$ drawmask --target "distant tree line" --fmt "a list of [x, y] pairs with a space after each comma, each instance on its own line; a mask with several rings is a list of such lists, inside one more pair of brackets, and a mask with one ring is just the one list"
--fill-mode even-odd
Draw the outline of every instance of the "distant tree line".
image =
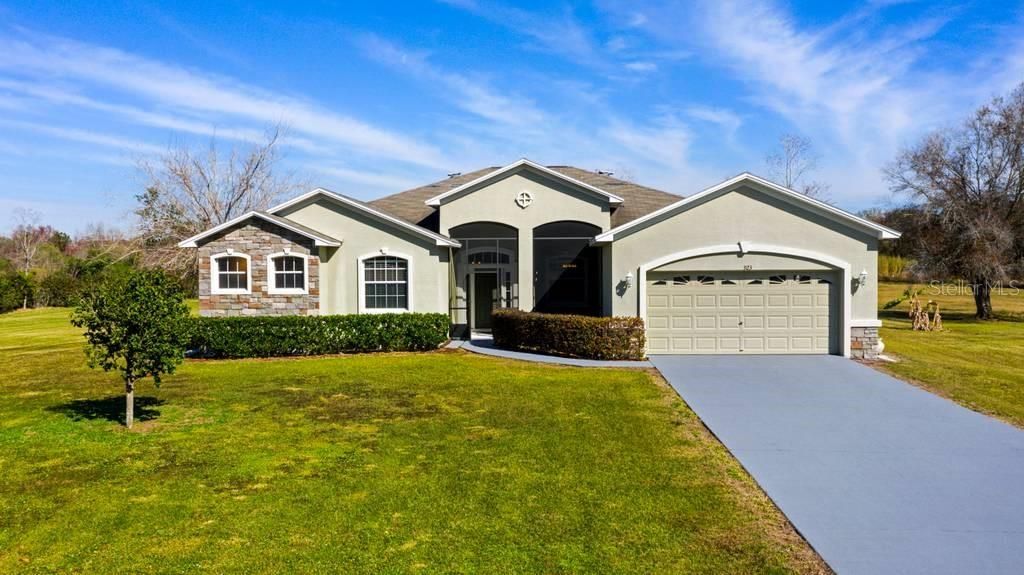
[[160, 269], [180, 284], [186, 294], [195, 295], [197, 288], [196, 251], [177, 248], [177, 242], [253, 210], [264, 210], [281, 198], [302, 188], [290, 174], [281, 172], [279, 166], [283, 129], [277, 125], [268, 130], [264, 141], [241, 148], [219, 149], [215, 140], [201, 150], [182, 146], [140, 163], [139, 170], [146, 180], [144, 188], [136, 197], [137, 228], [125, 233], [94, 225], [75, 237], [42, 223], [40, 213], [23, 209], [15, 211], [14, 227], [9, 235], [0, 235], [0, 313], [20, 308], [76, 305], [83, 294], [106, 280], [137, 268]]
[[19, 210], [15, 215], [17, 223], [8, 235], [0, 235], [0, 313], [20, 308], [75, 305], [85, 290], [112, 275], [122, 274], [136, 266], [139, 261], [131, 242], [119, 232], [95, 224], [74, 237], [50, 226], [40, 224], [40, 214], [29, 210]]

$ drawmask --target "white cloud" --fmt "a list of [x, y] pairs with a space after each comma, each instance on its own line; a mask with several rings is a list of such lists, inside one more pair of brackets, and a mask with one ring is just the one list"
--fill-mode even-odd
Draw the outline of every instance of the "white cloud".
[[309, 138], [345, 147], [353, 154], [376, 156], [423, 166], [436, 167], [446, 164], [443, 154], [436, 148], [396, 132], [378, 127], [352, 117], [333, 112], [299, 97], [274, 93], [224, 77], [206, 74], [134, 55], [111, 48], [25, 32], [18, 38], [0, 37], [0, 70], [50, 81], [54, 78], [100, 85], [150, 102], [198, 113], [210, 113], [222, 118], [253, 121], [265, 124], [284, 123], [292, 130]]
[[630, 27], [636, 28], [644, 26], [648, 22], [648, 18], [645, 14], [638, 12], [634, 12], [628, 17], [627, 25]]
[[701, 105], [693, 105], [686, 108], [685, 112], [690, 117], [702, 121], [718, 125], [723, 129], [730, 139], [740, 127], [743, 122], [742, 118], [730, 109], [720, 107]]
[[[180, 132], [220, 138], [224, 138], [252, 143], [260, 143], [266, 140], [265, 131], [257, 128], [219, 127], [213, 122], [191, 119], [180, 115], [174, 115], [149, 111], [129, 105], [107, 103], [77, 93], [68, 87], [54, 88], [41, 84], [0, 78], [0, 88], [6, 89], [54, 104], [65, 105], [112, 114], [133, 123]], [[306, 138], [287, 136], [287, 145], [306, 151], [324, 154], [330, 152], [327, 148]]]
[[429, 61], [428, 54], [405, 49], [394, 43], [374, 35], [365, 35], [358, 42], [364, 53], [369, 57], [388, 66], [410, 73], [439, 90], [451, 103], [465, 111], [495, 123], [529, 129], [544, 121], [544, 113], [538, 109], [531, 99], [523, 95], [507, 91], [498, 92], [490, 86], [485, 78], [450, 72], [433, 65]]
[[346, 184], [355, 184], [361, 186], [369, 186], [383, 193], [391, 193], [412, 188], [425, 183], [416, 179], [397, 176], [387, 173], [381, 173], [368, 169], [357, 169], [333, 164], [317, 163], [306, 166], [310, 170], [331, 176]]
[[625, 64], [626, 68], [631, 71], [645, 73], [657, 71], [657, 66], [655, 63], [646, 61], [635, 61], [633, 62], [629, 62]]
[[0, 126], [6, 126], [11, 128], [27, 130], [69, 141], [114, 148], [125, 151], [146, 154], [158, 154], [166, 149], [142, 141], [86, 130], [20, 121], [4, 119], [0, 121]]
[[[383, 38], [367, 35], [358, 41], [365, 54], [374, 60], [404, 73], [470, 117], [461, 116], [449, 120], [449, 131], [439, 135], [448, 145], [451, 154], [465, 161], [458, 166], [467, 169], [510, 162], [522, 156], [541, 162], [562, 163], [606, 169], [612, 168], [638, 176], [642, 182], [652, 185], [664, 184], [681, 193], [687, 193], [712, 182], [710, 171], [692, 165], [690, 156], [691, 132], [681, 117], [668, 113], [653, 114], [650, 121], [634, 121], [595, 95], [595, 87], [587, 83], [556, 82], [544, 77], [534, 77], [522, 84], [557, 91], [557, 97], [535, 99], [491, 82], [470, 72], [455, 73], [433, 63], [429, 53], [401, 47]], [[513, 81], [506, 75], [505, 84]]]
[[605, 49], [612, 53], [619, 53], [627, 49], [629, 45], [628, 41], [622, 36], [614, 36], [605, 43]]
[[[723, 72], [728, 76], [721, 84], [738, 83], [743, 88], [728, 95], [730, 108], [752, 106], [756, 111], [744, 113], [770, 125], [776, 120], [766, 110], [778, 115], [789, 126], [778, 129], [809, 135], [823, 156], [821, 174], [833, 182], [833, 196], [844, 205], [866, 206], [890, 195], [879, 171], [903, 147], [926, 131], [956, 122], [995, 93], [1004, 93], [1024, 76], [1024, 41], [1019, 40], [1020, 25], [1008, 26], [1003, 39], [993, 34], [992, 44], [974, 47], [976, 64], [960, 70], [941, 55], [950, 48], [936, 38], [959, 12], [919, 6], [901, 16], [898, 25], [882, 16], [891, 2], [882, 2], [858, 8], [830, 23], [814, 26], [797, 20], [783, 4], [769, 0], [707, 0], [693, 4], [604, 0], [602, 7], [610, 19], [628, 22], [631, 14], [642, 13], [647, 17], [637, 30], [667, 51], [691, 53], [716, 74]], [[691, 120], [717, 123], [727, 130], [738, 131], [742, 125], [740, 116], [721, 114], [716, 105], [681, 106]], [[758, 162], [744, 169], [759, 170], [758, 153], [748, 149], [745, 160]], [[957, 56], [968, 57], [970, 53], [960, 50]]]

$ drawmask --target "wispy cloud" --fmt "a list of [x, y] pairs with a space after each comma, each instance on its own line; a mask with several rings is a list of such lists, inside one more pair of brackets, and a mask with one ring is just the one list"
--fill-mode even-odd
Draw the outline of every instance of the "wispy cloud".
[[494, 23], [514, 30], [530, 38], [535, 48], [558, 55], [580, 63], [593, 64], [598, 61], [598, 44], [588, 28], [579, 22], [570, 7], [563, 7], [560, 11], [540, 13], [526, 10], [499, 2], [484, 0], [440, 0], [444, 3], [470, 12]]
[[0, 126], [5, 126], [11, 128], [31, 131], [69, 141], [114, 148], [128, 152], [147, 154], [159, 154], [167, 149], [149, 143], [118, 136], [80, 129], [21, 121], [4, 119], [0, 121]]
[[[464, 114], [450, 120], [455, 132], [443, 134], [454, 155], [488, 165], [524, 156], [541, 161], [567, 162], [644, 174], [648, 183], [670, 185], [679, 192], [711, 182], [707, 171], [694, 167], [690, 160], [691, 132], [682, 117], [657, 111], [650, 121], [638, 122], [618, 112], [595, 94], [593, 87], [585, 83], [551, 82], [544, 79], [523, 84], [542, 85], [559, 92], [558, 105], [549, 98], [546, 106], [528, 95], [492, 82], [486, 77], [466, 71], [456, 73], [434, 63], [429, 52], [405, 47], [376, 35], [364, 35], [357, 40], [366, 57], [405, 74]], [[639, 66], [638, 71], [650, 70], [645, 66]]]
[[30, 77], [85, 82], [116, 90], [155, 103], [195, 112], [210, 113], [222, 118], [244, 119], [264, 124], [283, 123], [296, 132], [310, 138], [344, 147], [354, 154], [384, 157], [423, 166], [436, 167], [446, 165], [443, 154], [435, 147], [394, 131], [378, 127], [352, 117], [333, 112], [300, 97], [273, 93], [223, 77], [203, 73], [127, 53], [117, 49], [22, 31], [19, 37], [0, 37], [0, 70]]
[[396, 69], [413, 75], [426, 83], [434, 86], [454, 105], [485, 120], [504, 125], [531, 128], [544, 121], [544, 115], [526, 95], [509, 92], [499, 92], [490, 87], [486, 79], [448, 71], [432, 64], [427, 52], [410, 50], [376, 35], [368, 34], [360, 37], [357, 42], [368, 57]]
[[625, 64], [625, 68], [631, 71], [647, 73], [656, 71], [658, 67], [656, 63], [645, 61], [633, 61]]
[[742, 118], [735, 112], [727, 108], [703, 105], [691, 105], [686, 108], [686, 114], [693, 119], [717, 125], [723, 129], [728, 138], [732, 138], [741, 126], [743, 122]]
[[[872, 3], [822, 25], [812, 26], [798, 20], [784, 5], [770, 0], [706, 0], [693, 4], [606, 0], [602, 5], [614, 19], [625, 20], [638, 13], [645, 16], [631, 21], [637, 31], [665, 49], [693, 53], [699, 64], [739, 86], [731, 106], [748, 106], [761, 122], [773, 113], [790, 126], [778, 129], [809, 134], [823, 154], [823, 171], [834, 178], [836, 199], [862, 205], [887, 194], [879, 169], [903, 146], [927, 129], [938, 127], [962, 115], [994, 93], [1007, 90], [1009, 84], [1019, 82], [1024, 64], [1024, 42], [1004, 40], [997, 52], [973, 51], [978, 63], [974, 70], [953, 70], [936, 59], [935, 40], [958, 14], [958, 10], [938, 10], [918, 5], [895, 21], [884, 17], [890, 2]], [[715, 123], [732, 133], [745, 127], [740, 118], [704, 103], [685, 108], [687, 116], [695, 121]], [[679, 34], [680, 27], [693, 31], [689, 34]], [[1013, 26], [1017, 39], [1021, 27]]]

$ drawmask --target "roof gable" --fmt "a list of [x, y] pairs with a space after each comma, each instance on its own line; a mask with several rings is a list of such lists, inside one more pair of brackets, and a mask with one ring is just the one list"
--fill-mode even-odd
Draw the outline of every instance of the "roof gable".
[[340, 241], [283, 217], [259, 211], [251, 211], [240, 216], [179, 242], [178, 248], [197, 247], [199, 242], [252, 218], [260, 219], [268, 222], [312, 240], [316, 246], [336, 247], [341, 245]]
[[272, 214], [276, 214], [293, 206], [322, 197], [332, 201], [355, 209], [389, 225], [432, 239], [439, 246], [460, 247], [459, 242], [440, 234], [387, 213], [371, 205], [349, 197], [329, 191], [323, 188], [319, 188], [278, 205], [269, 210]]
[[614, 228], [595, 237], [594, 243], [608, 243], [639, 228], [644, 224], [655, 225], [664, 219], [697, 205], [738, 189], [745, 185], [762, 192], [779, 198], [791, 204], [797, 205], [848, 227], [866, 232], [880, 239], [894, 239], [900, 237], [900, 232], [860, 217], [836, 207], [749, 173], [744, 173], [629, 222]]
[[564, 182], [576, 188], [605, 199], [612, 207], [623, 203], [622, 198], [593, 185], [571, 177], [565, 174], [523, 158], [509, 165], [499, 168], [438, 195], [428, 198], [425, 203], [429, 206], [441, 206], [444, 202], [469, 192], [489, 182], [518, 172], [527, 169], [556, 180]]
[[[611, 226], [616, 227], [680, 200], [681, 196], [613, 177], [609, 174], [563, 165], [551, 165], [548, 169], [601, 189], [622, 198], [623, 202], [611, 209]], [[443, 180], [369, 201], [369, 205], [419, 226], [436, 231], [438, 227], [438, 207], [427, 205], [426, 201], [501, 169], [500, 167], [488, 167], [471, 172], [455, 175]]]

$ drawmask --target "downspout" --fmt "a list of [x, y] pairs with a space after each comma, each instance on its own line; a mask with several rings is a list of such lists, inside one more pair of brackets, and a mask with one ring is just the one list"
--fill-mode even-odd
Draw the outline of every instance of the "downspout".
[[454, 266], [454, 254], [453, 249], [450, 245], [448, 249], [449, 253], [449, 275], [449, 308], [450, 324], [454, 326], [456, 322], [455, 314], [456, 298], [456, 278]]

